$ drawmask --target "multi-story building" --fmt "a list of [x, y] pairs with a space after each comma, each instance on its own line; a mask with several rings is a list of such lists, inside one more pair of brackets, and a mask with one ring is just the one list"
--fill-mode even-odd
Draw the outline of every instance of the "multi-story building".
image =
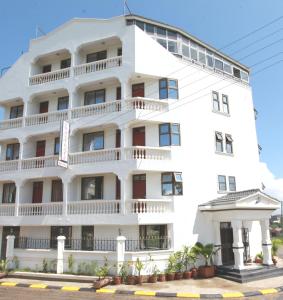
[[0, 207], [1, 243], [1, 255], [5, 258], [6, 236], [12, 234], [16, 235], [15, 246], [21, 265], [35, 266], [42, 257], [52, 257], [58, 235], [66, 235], [66, 248], [78, 259], [95, 258], [98, 252], [115, 250], [112, 242], [119, 234], [126, 237], [126, 250], [136, 254], [148, 252], [165, 256], [185, 245], [192, 245], [197, 241], [214, 243], [216, 247], [223, 245], [216, 258], [216, 264], [232, 264], [241, 269], [245, 260], [263, 250], [266, 264], [270, 263], [269, 215], [278, 207], [278, 202], [260, 191], [259, 159], [251, 88], [249, 84], [249, 69], [245, 66], [180, 29], [138, 16], [128, 15], [105, 20], [93, 19], [73, 19], [46, 35], [31, 41], [28, 52], [22, 55], [0, 80], [0, 103], [4, 111], [4, 119], [0, 124], [1, 155], [0, 170], [0, 193], [2, 199]]

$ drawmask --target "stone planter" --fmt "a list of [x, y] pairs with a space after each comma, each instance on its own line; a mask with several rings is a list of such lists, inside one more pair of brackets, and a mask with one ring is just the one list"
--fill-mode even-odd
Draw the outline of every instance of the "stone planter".
[[198, 269], [196, 268], [192, 268], [191, 270], [192, 274], [192, 278], [196, 279], [198, 276]]
[[135, 285], [136, 283], [136, 276], [132, 275], [128, 275], [127, 278], [126, 282], [127, 282], [128, 285]]
[[102, 278], [104, 279], [99, 279], [95, 281], [94, 280], [93, 287], [93, 288], [98, 289], [99, 289], [105, 286], [110, 284], [111, 283], [111, 279], [109, 278]]
[[175, 273], [167, 273], [166, 276], [166, 281], [173, 281], [175, 277]]
[[215, 276], [215, 267], [213, 266], [201, 266], [200, 268], [199, 266], [198, 273], [201, 278], [211, 278]]
[[136, 283], [140, 285], [144, 282], [145, 279], [144, 279], [142, 275], [138, 276], [136, 276]]

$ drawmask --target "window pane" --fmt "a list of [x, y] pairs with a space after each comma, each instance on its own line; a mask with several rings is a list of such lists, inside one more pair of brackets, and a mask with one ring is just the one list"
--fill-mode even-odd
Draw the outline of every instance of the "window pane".
[[178, 182], [182, 182], [182, 173], [174, 173], [175, 181]]
[[163, 183], [162, 186], [162, 195], [166, 195], [165, 196], [169, 195], [173, 195], [173, 184], [171, 183]]
[[167, 48], [167, 41], [163, 39], [157, 39], [157, 42], [162, 45], [166, 50]]
[[171, 79], [167, 82], [169, 83], [169, 87], [173, 88], [177, 88], [178, 87], [177, 80], [173, 80]]
[[69, 99], [69, 98], [67, 95], [66, 97], [62, 97], [58, 98], [58, 110], [63, 110], [68, 109]]
[[95, 199], [95, 178], [83, 178], [82, 181], [82, 200], [90, 200]]
[[60, 148], [60, 139], [58, 136], [56, 139], [55, 137], [54, 148], [54, 154], [57, 155], [59, 154]]
[[155, 34], [154, 33], [154, 25], [150, 24], [145, 24], [146, 28], [146, 32], [149, 33]]
[[160, 89], [161, 88], [167, 88], [167, 80], [165, 77], [164, 79], [160, 79], [159, 82]]
[[233, 70], [233, 75], [238, 78], [240, 78], [240, 70], [234, 67]]
[[216, 142], [216, 151], [219, 152], [223, 152], [223, 142], [218, 140]]
[[172, 133], [179, 133], [180, 131], [180, 125], [178, 124], [173, 124], [172, 123], [171, 128]]
[[230, 64], [226, 63], [224, 63], [224, 71], [230, 74], [232, 74], [232, 68]]
[[95, 102], [96, 104], [105, 102], [105, 90], [103, 89], [101, 90], [99, 90], [95, 91]]
[[157, 27], [157, 35], [164, 36], [166, 36], [166, 29], [159, 27]]
[[240, 72], [241, 76], [241, 79], [247, 82], [249, 81], [249, 78], [248, 73], [247, 73], [243, 71]]
[[217, 59], [215, 59], [215, 68], [220, 69], [218, 70], [223, 70], [223, 62]]
[[175, 189], [174, 194], [177, 195], [182, 195], [183, 194], [182, 187], [182, 183], [181, 182], [177, 182], [176, 184], [175, 182]]
[[144, 23], [140, 21], [136, 21], [136, 25], [141, 29], [144, 30]]
[[188, 46], [184, 45], [182, 45], [182, 53], [184, 56], [189, 58], [190, 56], [190, 51]]
[[190, 48], [191, 55], [191, 59], [198, 61], [197, 60], [198, 56], [197, 55], [197, 50], [193, 48]]
[[178, 90], [176, 89], [171, 89], [171, 87], [168, 91], [168, 98], [171, 99], [178, 99]]
[[90, 105], [95, 104], [95, 92], [93, 91], [89, 91], [91, 92], [86, 92], [85, 94], [84, 101], [84, 105]]
[[169, 30], [167, 30], [167, 34], [168, 38], [172, 39], [177, 40], [177, 33], [173, 31]]
[[226, 183], [226, 177], [222, 175], [220, 175], [218, 176], [219, 190], [221, 191], [225, 191], [227, 190]]
[[213, 67], [213, 57], [209, 55], [206, 56], [207, 61], [207, 65], [210, 67]]
[[170, 124], [168, 123], [164, 124], [160, 124], [160, 131], [161, 135], [163, 133], [169, 133], [170, 131], [169, 127], [170, 129]]
[[171, 137], [171, 145], [178, 146], [180, 145], [180, 135], [178, 134], [172, 134]]
[[104, 148], [104, 136], [103, 132], [97, 132], [99, 133], [95, 133], [85, 134], [83, 137], [83, 151], [90, 151], [102, 149]]
[[213, 110], [218, 111], [220, 111], [220, 105], [219, 101], [214, 99], [213, 102]]
[[234, 153], [233, 152], [232, 142], [226, 141], [226, 152], [230, 154]]
[[203, 52], [199, 52], [199, 60], [202, 64], [206, 64], [206, 62], [205, 53]]
[[161, 135], [160, 136], [160, 146], [169, 146], [170, 144], [170, 135], [168, 134], [163, 134]]
[[236, 184], [235, 177], [233, 176], [229, 176], [229, 190], [232, 191], [236, 191]]
[[165, 182], [172, 182], [173, 178], [172, 173], [163, 173], [162, 176], [162, 180], [163, 184]]
[[163, 88], [159, 90], [159, 98], [162, 99], [167, 99], [168, 97], [168, 92], [166, 88], [165, 89]]
[[172, 41], [168, 41], [168, 50], [173, 53], [178, 53], [178, 51], [177, 42]]

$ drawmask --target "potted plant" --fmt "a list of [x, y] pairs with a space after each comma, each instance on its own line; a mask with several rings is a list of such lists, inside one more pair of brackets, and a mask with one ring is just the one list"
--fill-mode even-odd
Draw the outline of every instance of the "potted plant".
[[157, 282], [157, 278], [159, 271], [156, 265], [155, 264], [152, 270], [152, 273], [149, 278], [149, 283], [155, 283]]
[[163, 273], [159, 273], [158, 276], [158, 278], [157, 278], [159, 282], [165, 282], [166, 280], [166, 275]]
[[137, 281], [138, 284], [142, 284], [143, 280], [143, 275], [142, 277], [141, 272], [144, 267], [144, 264], [138, 257], [135, 262], [135, 268], [137, 271], [138, 272]]
[[99, 267], [96, 273], [97, 277], [98, 275], [98, 280], [94, 281], [93, 286], [95, 289], [99, 289], [107, 285], [111, 282], [111, 279], [106, 277], [109, 273], [110, 268], [106, 258], [105, 259], [103, 266]]
[[214, 277], [215, 273], [215, 268], [213, 264], [213, 255], [217, 252], [214, 249], [214, 245], [212, 244], [207, 244], [205, 245], [199, 242], [197, 242], [194, 247], [194, 250], [197, 255], [198, 256], [203, 257], [205, 261], [205, 265], [200, 267], [199, 266], [198, 273], [202, 278], [209, 278]]
[[[118, 275], [117, 275], [113, 277], [113, 281], [114, 285], [120, 285], [121, 283], [125, 283], [126, 281], [126, 280], [128, 273], [128, 264], [126, 262], [122, 262], [124, 263], [118, 264], [119, 268], [119, 270]], [[114, 266], [117, 267], [117, 265]]]
[[171, 254], [168, 259], [168, 264], [165, 272], [166, 274], [166, 279], [167, 281], [171, 281], [174, 280], [175, 276], [175, 256], [172, 254]]
[[183, 255], [182, 251], [178, 251], [174, 253], [175, 261], [175, 267], [174, 265], [175, 273], [175, 278], [173, 279], [178, 280], [179, 280], [183, 278], [183, 272], [182, 274], [183, 264]]
[[0, 260], [0, 279], [1, 279], [7, 276], [7, 271], [8, 261], [6, 260]]
[[183, 277], [185, 279], [190, 279], [192, 276], [192, 271], [189, 270], [190, 263], [196, 260], [195, 254], [191, 251], [190, 247], [186, 246], [184, 246], [182, 251], [183, 255], [182, 259], [185, 271], [184, 270]]
[[263, 262], [263, 253], [261, 252], [257, 254], [256, 254], [254, 262], [260, 264], [264, 263]]

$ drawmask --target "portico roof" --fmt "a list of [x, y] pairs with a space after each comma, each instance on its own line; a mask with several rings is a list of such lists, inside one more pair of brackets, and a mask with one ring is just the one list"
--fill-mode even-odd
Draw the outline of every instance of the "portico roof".
[[252, 189], [236, 192], [230, 192], [223, 196], [199, 205], [199, 209], [202, 211], [212, 211], [233, 210], [273, 210], [278, 209], [280, 205], [280, 201], [274, 198], [263, 192], [259, 189]]

